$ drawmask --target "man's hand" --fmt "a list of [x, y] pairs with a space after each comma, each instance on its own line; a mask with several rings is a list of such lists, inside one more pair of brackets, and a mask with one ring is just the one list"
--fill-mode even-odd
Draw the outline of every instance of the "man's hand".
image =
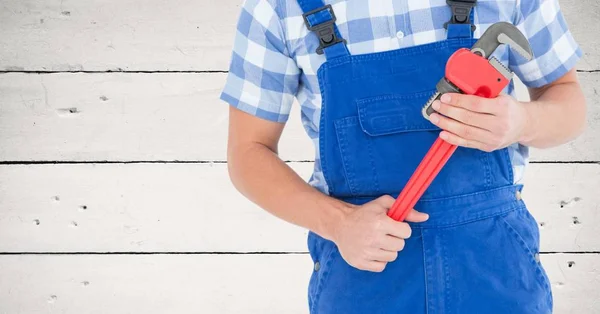
[[508, 95], [501, 95], [493, 99], [482, 98], [477, 96], [449, 93], [442, 96], [441, 101], [434, 101], [433, 108], [441, 114], [433, 113], [430, 118], [431, 122], [443, 130], [440, 134], [441, 138], [454, 145], [479, 149], [488, 152], [503, 148], [522, 140], [528, 121], [527, 112], [524, 105]]
[[[380, 272], [384, 270], [388, 262], [394, 261], [397, 257], [399, 251], [403, 250], [405, 243], [404, 239], [411, 237], [411, 228], [407, 223], [394, 221], [386, 214], [395, 201], [392, 196], [383, 196], [364, 205], [357, 206], [342, 219], [336, 227], [333, 240], [338, 247], [341, 255], [348, 264], [358, 269], [376, 272]], [[416, 222], [425, 222], [429, 215], [413, 210], [407, 217], [405, 221]]]

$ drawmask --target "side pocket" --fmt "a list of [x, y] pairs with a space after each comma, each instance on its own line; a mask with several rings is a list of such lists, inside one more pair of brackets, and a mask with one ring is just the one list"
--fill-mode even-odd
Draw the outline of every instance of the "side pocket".
[[532, 264], [534, 270], [537, 274], [540, 281], [546, 289], [550, 290], [550, 283], [546, 273], [539, 259], [539, 230], [537, 226], [537, 223], [524, 205], [506, 215], [501, 217], [501, 221], [503, 222], [509, 232], [527, 257], [528, 261]]
[[310, 313], [316, 313], [314, 312], [318, 305], [320, 295], [324, 284], [326, 283], [330, 268], [333, 254], [337, 248], [333, 242], [326, 240], [311, 232], [309, 232], [308, 239], [308, 245], [310, 254], [313, 261], [313, 272], [312, 272], [309, 284], [309, 291], [308, 295], [309, 299], [309, 305]]

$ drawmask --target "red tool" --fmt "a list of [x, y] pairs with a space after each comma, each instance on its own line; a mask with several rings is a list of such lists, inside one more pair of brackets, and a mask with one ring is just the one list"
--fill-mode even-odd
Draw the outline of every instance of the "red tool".
[[[530, 61], [533, 57], [529, 43], [525, 36], [513, 25], [505, 22], [501, 22], [492, 25], [488, 29], [470, 50], [463, 48], [454, 53], [449, 59], [446, 65], [445, 75], [436, 86], [438, 92], [430, 99], [423, 109], [423, 115], [427, 120], [434, 111], [432, 105], [434, 101], [439, 99], [444, 93], [460, 93], [488, 98], [496, 98], [508, 84], [512, 78], [513, 73], [509, 70], [499, 61], [490, 55], [502, 44], [507, 44], [525, 58]], [[458, 147], [438, 138], [432, 146], [413, 174], [389, 211], [387, 216], [402, 222]]]

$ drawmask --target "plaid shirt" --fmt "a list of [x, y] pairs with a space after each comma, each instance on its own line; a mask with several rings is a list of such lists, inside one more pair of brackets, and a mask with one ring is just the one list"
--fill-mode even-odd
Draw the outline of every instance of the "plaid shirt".
[[[237, 27], [229, 74], [220, 98], [238, 109], [267, 120], [283, 123], [287, 121], [292, 104], [296, 97], [301, 107], [303, 125], [308, 135], [313, 140], [316, 150], [315, 169], [309, 183], [326, 194], [328, 190], [320, 167], [318, 142], [321, 99], [316, 73], [326, 59], [314, 51], [318, 44], [318, 38], [305, 27], [300, 6], [293, 0], [246, 0], [243, 4]], [[331, 4], [336, 15], [338, 28], [351, 54], [356, 55], [386, 51], [445, 40], [447, 36], [443, 24], [449, 20], [451, 15], [450, 9], [445, 0], [325, 0], [325, 4]], [[566, 74], [582, 56], [582, 52], [570, 33], [559, 6], [558, 0], [480, 0], [475, 8], [474, 23], [477, 27], [474, 35], [477, 39], [491, 24], [501, 21], [512, 22], [530, 39], [535, 58], [530, 62], [519, 64], [511, 58], [511, 54], [507, 48], [498, 49], [495, 56], [506, 64], [529, 87], [538, 87], [548, 84]], [[521, 182], [528, 159], [528, 148], [515, 143], [509, 148], [516, 184]], [[506, 92], [513, 95], [513, 88], [508, 88]]]

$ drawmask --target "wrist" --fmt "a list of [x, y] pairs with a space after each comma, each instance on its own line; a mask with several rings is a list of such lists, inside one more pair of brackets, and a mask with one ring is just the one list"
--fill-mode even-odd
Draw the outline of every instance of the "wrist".
[[349, 213], [353, 211], [354, 205], [343, 202], [333, 198], [327, 198], [322, 206], [319, 205], [321, 214], [317, 228], [313, 231], [325, 239], [336, 242], [339, 231]]
[[529, 143], [533, 141], [536, 137], [537, 125], [537, 121], [535, 113], [535, 110], [537, 106], [537, 102], [519, 102], [523, 110], [524, 122], [523, 120], [524, 125], [520, 134], [517, 140], [520, 144], [524, 145], [529, 146]]

